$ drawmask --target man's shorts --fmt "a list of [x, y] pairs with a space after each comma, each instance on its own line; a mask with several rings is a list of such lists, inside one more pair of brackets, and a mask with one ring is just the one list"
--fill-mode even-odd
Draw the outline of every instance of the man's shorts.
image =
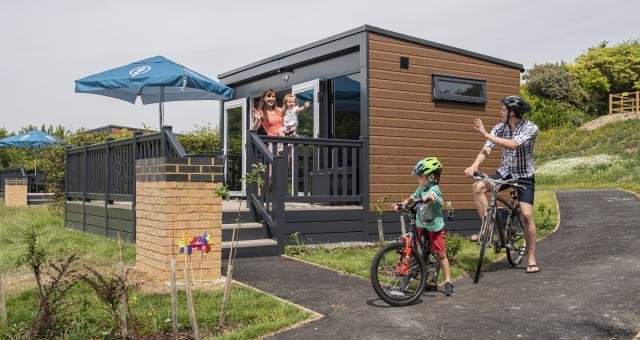
[[[518, 198], [520, 202], [527, 203], [533, 205], [534, 201], [535, 187], [535, 175], [530, 177], [524, 177], [518, 179], [518, 184], [522, 185], [525, 188], [517, 188]], [[510, 174], [504, 177], [499, 173], [497, 173], [489, 177], [495, 179], [509, 179], [513, 178]], [[502, 186], [499, 190], [504, 190], [508, 188], [508, 186]]]
[[445, 233], [444, 228], [437, 232], [428, 232], [431, 244], [431, 249], [433, 253], [446, 255], [445, 237]]

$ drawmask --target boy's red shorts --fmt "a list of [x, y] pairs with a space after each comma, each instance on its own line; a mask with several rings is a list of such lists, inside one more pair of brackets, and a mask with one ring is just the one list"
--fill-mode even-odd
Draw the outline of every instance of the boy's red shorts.
[[446, 255], [445, 237], [445, 233], [444, 228], [437, 232], [428, 232], [429, 238], [430, 238], [432, 251], [433, 253]]

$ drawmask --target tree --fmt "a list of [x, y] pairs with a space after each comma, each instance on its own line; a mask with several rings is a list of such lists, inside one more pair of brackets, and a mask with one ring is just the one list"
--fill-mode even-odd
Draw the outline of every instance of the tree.
[[580, 85], [576, 80], [576, 76], [563, 61], [562, 63], [553, 63], [537, 64], [532, 68], [526, 71], [523, 78], [526, 82], [529, 93], [536, 96], [546, 99], [557, 100], [575, 104], [579, 104], [585, 98], [580, 98], [584, 93]]
[[571, 69], [575, 74], [579, 83], [587, 92], [590, 106], [594, 113], [601, 115], [607, 113], [608, 93], [619, 93], [630, 91], [640, 90], [640, 39], [633, 39], [610, 47], [606, 41], [597, 46], [590, 48], [584, 53], [577, 57]]

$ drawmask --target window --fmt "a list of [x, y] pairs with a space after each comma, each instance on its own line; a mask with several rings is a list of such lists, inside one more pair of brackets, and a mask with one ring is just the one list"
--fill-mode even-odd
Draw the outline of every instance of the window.
[[442, 100], [468, 102], [475, 103], [486, 103], [486, 80], [481, 80], [464, 78], [438, 75], [433, 75], [433, 100]]
[[358, 139], [360, 135], [360, 74], [357, 73], [332, 79], [330, 79], [328, 84], [329, 102], [329, 107], [330, 111], [329, 116], [329, 137], [337, 139]]

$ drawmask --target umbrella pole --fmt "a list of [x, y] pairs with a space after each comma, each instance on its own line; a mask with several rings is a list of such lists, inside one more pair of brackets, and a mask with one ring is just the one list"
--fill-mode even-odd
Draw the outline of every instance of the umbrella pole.
[[160, 94], [159, 111], [159, 128], [161, 132], [163, 128], [164, 108], [164, 85], [163, 87], [162, 85]]

